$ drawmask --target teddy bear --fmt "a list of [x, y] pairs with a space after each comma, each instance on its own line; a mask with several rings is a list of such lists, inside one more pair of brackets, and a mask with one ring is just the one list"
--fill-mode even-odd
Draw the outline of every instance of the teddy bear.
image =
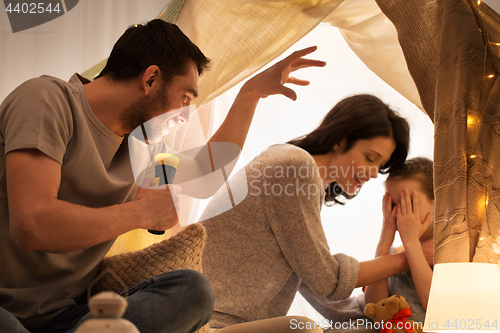
[[380, 324], [381, 333], [423, 333], [423, 328], [422, 324], [408, 319], [412, 314], [409, 304], [406, 302], [405, 298], [399, 295], [394, 295], [380, 301], [376, 304], [370, 303], [365, 306], [364, 312], [366, 316], [374, 320], [375, 322]]

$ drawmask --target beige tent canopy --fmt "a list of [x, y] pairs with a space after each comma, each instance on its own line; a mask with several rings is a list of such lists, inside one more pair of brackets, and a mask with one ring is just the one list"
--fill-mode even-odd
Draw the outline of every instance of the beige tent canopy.
[[[321, 22], [327, 22], [339, 28], [351, 48], [369, 68], [429, 116], [435, 125], [435, 147], [434, 152], [436, 205], [435, 240], [435, 262], [499, 262], [500, 256], [494, 252], [496, 244], [500, 239], [500, 179], [496, 170], [500, 165], [500, 136], [500, 81], [498, 77], [500, 46], [500, 16], [479, 0], [297, 0], [276, 1], [272, 0], [172, 0], [160, 17], [177, 25], [214, 61], [211, 70], [200, 79], [200, 94], [197, 104], [206, 103], [257, 71], [277, 57]], [[103, 68], [105, 61], [83, 74], [91, 79]], [[206, 108], [204, 117], [209, 119], [211, 110]]]

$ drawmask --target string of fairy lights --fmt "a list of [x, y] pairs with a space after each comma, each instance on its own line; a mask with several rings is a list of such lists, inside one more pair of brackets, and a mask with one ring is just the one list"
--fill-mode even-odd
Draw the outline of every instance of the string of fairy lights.
[[[478, 97], [480, 98], [482, 89], [484, 85], [490, 83], [496, 77], [496, 73], [486, 73], [487, 69], [487, 63], [489, 54], [488, 50], [490, 46], [500, 47], [500, 43], [492, 42], [488, 41], [490, 36], [487, 36], [485, 45], [484, 68], [483, 78], [479, 89], [479, 93]], [[479, 126], [481, 121], [480, 117], [479, 110], [469, 109], [467, 117], [467, 127], [468, 145], [472, 140], [471, 136], [478, 134], [477, 126]], [[479, 207], [480, 217], [477, 222], [479, 236], [483, 223], [487, 218], [487, 212], [489, 200], [489, 193], [487, 184], [485, 184], [485, 193], [484, 198], [479, 200]], [[477, 153], [470, 152], [468, 148], [468, 166], [470, 167], [472, 161], [480, 160], [479, 163], [483, 163], [481, 155], [477, 155]], [[481, 6], [482, 2], [481, 0], [477, 0], [478, 9]], [[478, 241], [484, 241], [485, 237], [481, 236]], [[479, 29], [481, 34], [483, 34], [482, 30]], [[467, 147], [472, 149], [475, 147]]]

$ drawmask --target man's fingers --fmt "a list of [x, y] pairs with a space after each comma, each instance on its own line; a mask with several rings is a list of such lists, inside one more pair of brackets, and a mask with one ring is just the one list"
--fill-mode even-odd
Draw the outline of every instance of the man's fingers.
[[281, 61], [279, 62], [287, 66], [291, 65], [292, 71], [295, 70], [306, 67], [322, 67], [326, 65], [326, 62], [318, 60], [306, 59], [301, 59], [305, 56], [315, 51], [317, 48], [316, 46], [312, 46], [301, 50], [296, 51]]
[[302, 86], [306, 86], [309, 85], [310, 82], [306, 80], [302, 80], [294, 77], [288, 77], [287, 81], [284, 83], [289, 83], [298, 85]]
[[153, 187], [157, 187], [161, 185], [159, 185], [160, 179], [158, 176], [157, 178], [155, 178], [150, 182], [150, 186]]
[[298, 50], [294, 52], [289, 56], [286, 58], [284, 59], [296, 59], [301, 58], [306, 55], [311, 53], [317, 50], [317, 46], [312, 46], [304, 49]]
[[296, 92], [291, 89], [284, 86], [282, 86], [280, 90], [280, 93], [294, 101], [298, 98], [297, 97]]
[[322, 67], [326, 66], [326, 62], [318, 60], [300, 58], [291, 64], [291, 71], [295, 71], [302, 68], [313, 67]]

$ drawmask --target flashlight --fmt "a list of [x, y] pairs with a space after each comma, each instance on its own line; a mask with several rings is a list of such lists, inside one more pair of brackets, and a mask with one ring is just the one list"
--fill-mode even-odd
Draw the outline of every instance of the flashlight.
[[[153, 182], [154, 185], [158, 186], [160, 185], [173, 184], [174, 177], [178, 166], [179, 160], [177, 156], [170, 154], [164, 153], [156, 155], [155, 162], [155, 178]], [[151, 234], [160, 235], [164, 234], [164, 231], [152, 230], [147, 229]]]

